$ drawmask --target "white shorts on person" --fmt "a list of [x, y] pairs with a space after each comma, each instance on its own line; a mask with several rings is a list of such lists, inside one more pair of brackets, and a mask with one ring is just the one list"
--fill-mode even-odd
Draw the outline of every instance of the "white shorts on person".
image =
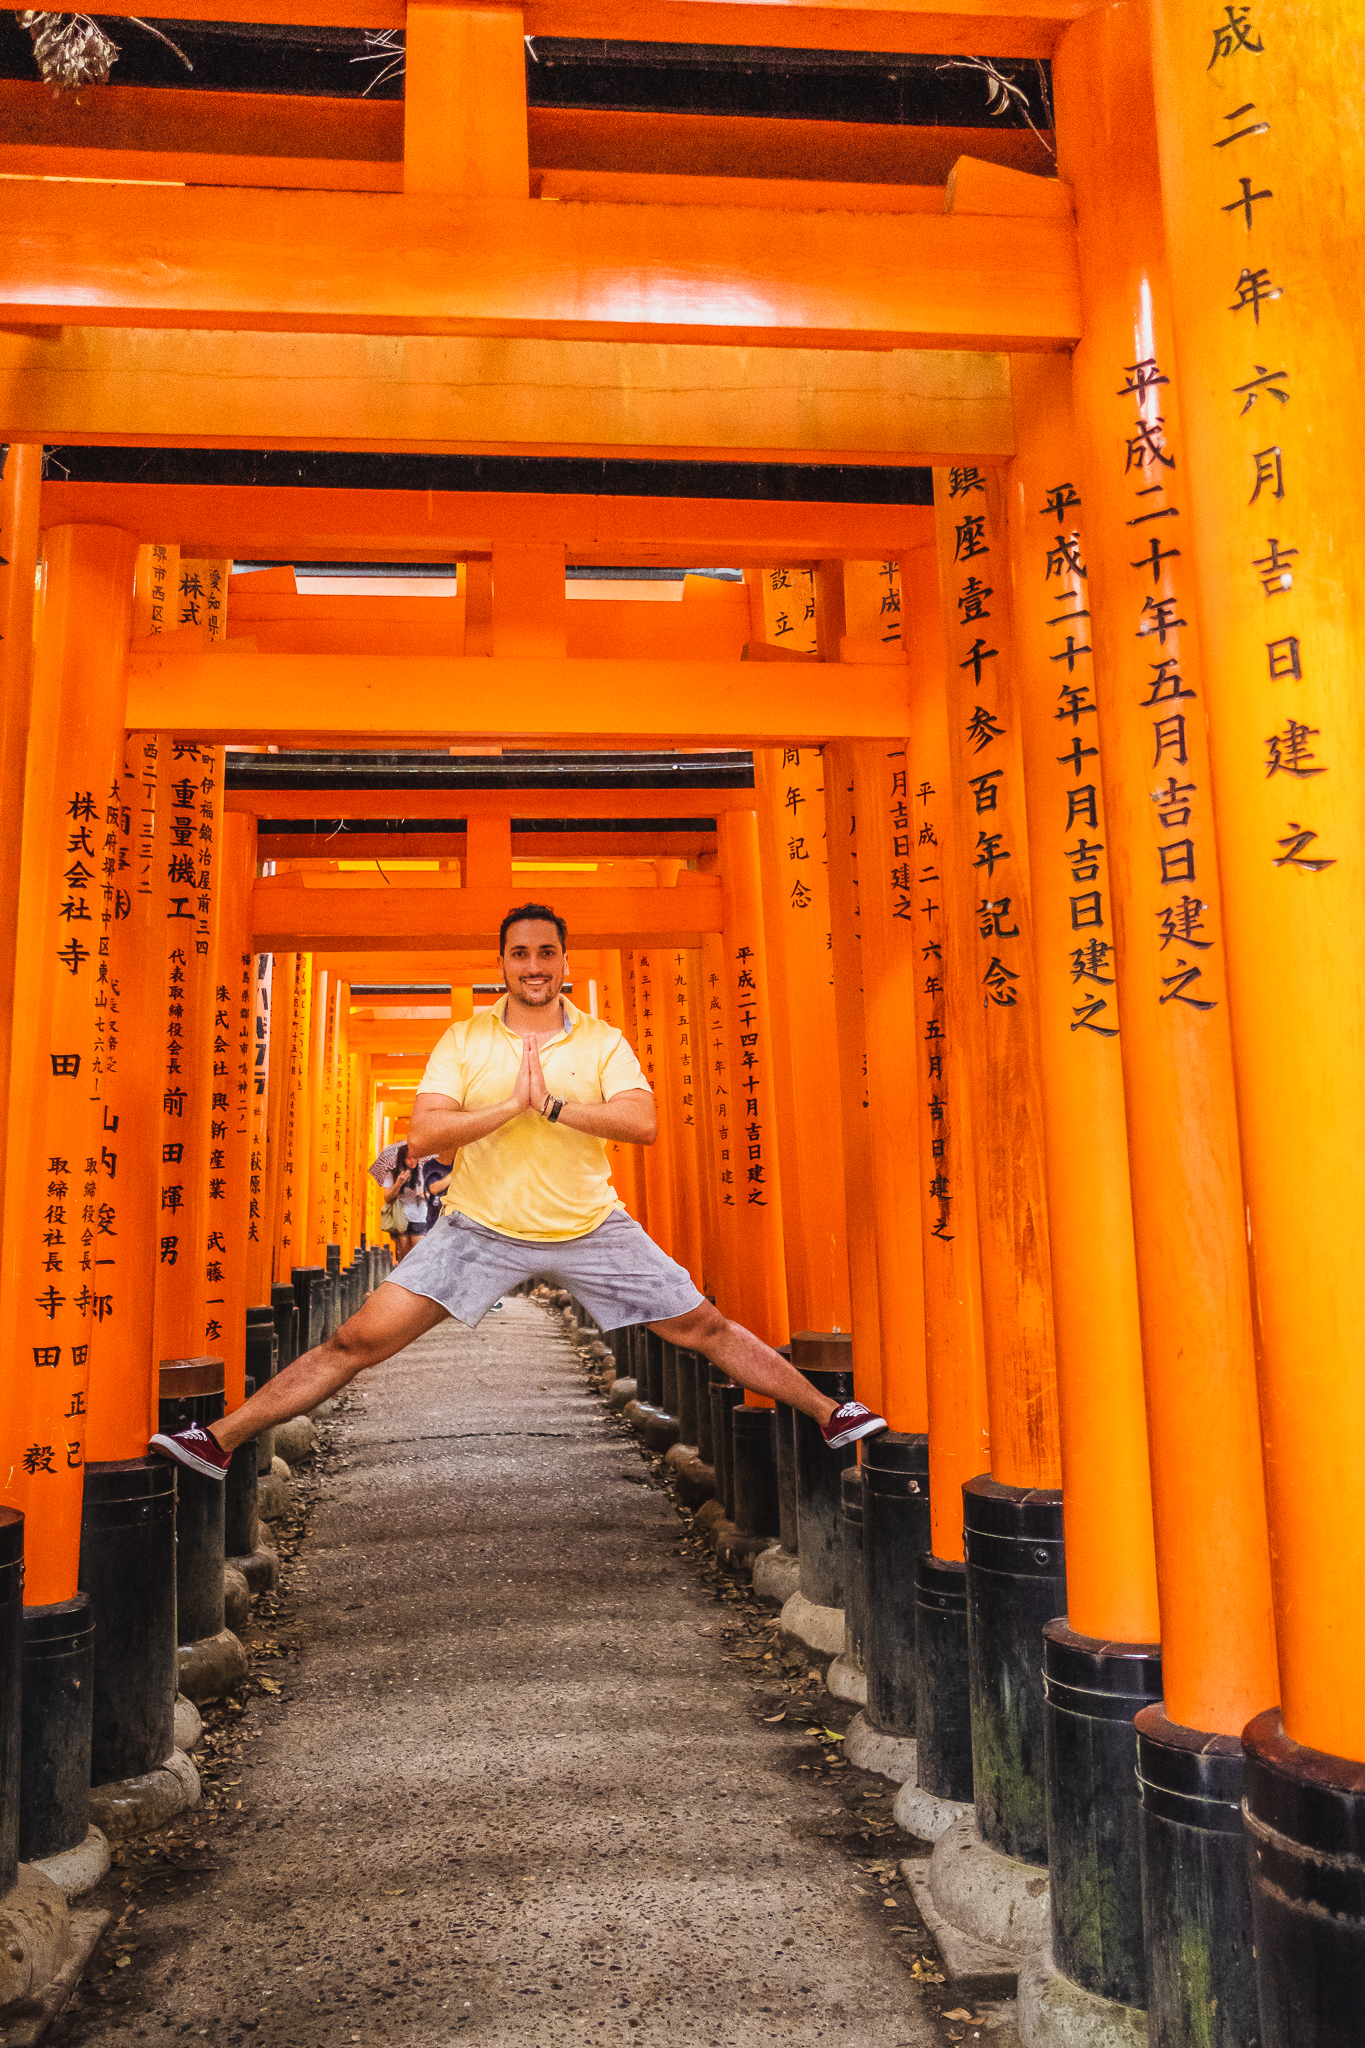
[[386, 1282], [436, 1302], [453, 1317], [473, 1328], [501, 1297], [524, 1281], [543, 1280], [571, 1292], [603, 1330], [667, 1320], [687, 1313], [705, 1300], [684, 1268], [669, 1257], [622, 1208], [583, 1236], [552, 1240], [523, 1240], [496, 1232], [457, 1211], [447, 1212], [391, 1274]]

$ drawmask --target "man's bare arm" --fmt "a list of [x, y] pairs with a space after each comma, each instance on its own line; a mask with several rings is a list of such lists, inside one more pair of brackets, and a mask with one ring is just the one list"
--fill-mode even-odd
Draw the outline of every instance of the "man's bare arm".
[[452, 1098], [435, 1092], [415, 1096], [408, 1134], [408, 1146], [422, 1156], [451, 1157], [456, 1150], [487, 1136], [531, 1107], [531, 1066], [526, 1045], [512, 1095], [504, 1102], [473, 1111], [463, 1110]]
[[657, 1114], [653, 1095], [648, 1090], [632, 1089], [619, 1093], [605, 1103], [586, 1104], [566, 1101], [557, 1121], [557, 1126], [579, 1130], [602, 1139], [645, 1145], [653, 1144], [657, 1136]]

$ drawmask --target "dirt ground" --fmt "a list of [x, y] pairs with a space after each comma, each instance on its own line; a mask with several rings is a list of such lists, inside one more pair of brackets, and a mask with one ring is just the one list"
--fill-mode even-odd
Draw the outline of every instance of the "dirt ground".
[[474, 1333], [450, 1323], [360, 1381], [327, 1427], [283, 1536], [281, 1593], [258, 1603], [247, 1636], [253, 1675], [206, 1723], [203, 1803], [182, 1823], [125, 1850], [92, 1900], [115, 1914], [84, 1981], [49, 2038], [56, 2048], [93, 2048], [116, 2039], [305, 2048], [379, 2042], [426, 2048], [455, 2041], [542, 2048], [583, 2040], [690, 2048], [840, 2042], [846, 2048], [924, 2048], [977, 2038], [1014, 2048], [1010, 2009], [954, 2006], [895, 1863], [928, 1850], [894, 1828], [891, 1785], [845, 1764], [839, 1745], [850, 1715], [747, 1591], [722, 1575], [665, 1488], [662, 1470], [593, 1394], [579, 1353], [541, 1305], [512, 1298]]

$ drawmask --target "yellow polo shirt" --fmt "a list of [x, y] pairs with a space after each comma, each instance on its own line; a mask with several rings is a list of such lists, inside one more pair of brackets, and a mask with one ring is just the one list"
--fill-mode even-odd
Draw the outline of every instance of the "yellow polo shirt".
[[[585, 1235], [623, 1205], [612, 1186], [604, 1140], [561, 1124], [551, 1124], [537, 1111], [526, 1111], [486, 1137], [459, 1149], [442, 1205], [504, 1235], [527, 1241], [555, 1241]], [[513, 1092], [522, 1056], [522, 1040], [505, 1025], [506, 995], [490, 1009], [451, 1026], [434, 1049], [417, 1092], [447, 1095], [463, 1109], [474, 1110], [506, 1101]], [[561, 996], [566, 1027], [539, 1052], [548, 1091], [568, 1102], [602, 1103], [627, 1090], [650, 1087], [622, 1031], [584, 1013]]]

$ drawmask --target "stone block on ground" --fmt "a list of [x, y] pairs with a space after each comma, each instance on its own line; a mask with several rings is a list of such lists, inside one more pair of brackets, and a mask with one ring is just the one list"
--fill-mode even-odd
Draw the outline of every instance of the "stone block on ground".
[[675, 1418], [657, 1411], [647, 1414], [642, 1431], [643, 1440], [647, 1448], [659, 1455], [665, 1453], [678, 1443], [680, 1435], [679, 1425]]
[[918, 1768], [917, 1746], [914, 1738], [884, 1733], [874, 1727], [865, 1712], [859, 1712], [846, 1730], [843, 1754], [855, 1767], [879, 1774], [898, 1784], [914, 1779]]
[[257, 1503], [259, 1516], [266, 1521], [277, 1520], [288, 1510], [292, 1499], [293, 1484], [290, 1468], [283, 1458], [277, 1456], [273, 1459], [270, 1473], [258, 1478]]
[[99, 1828], [91, 1826], [82, 1841], [67, 1850], [33, 1861], [32, 1867], [46, 1877], [60, 1889], [68, 1902], [82, 1896], [101, 1881], [111, 1866], [111, 1852], [107, 1838]]
[[713, 1497], [705, 1502], [696, 1512], [694, 1518], [694, 1530], [704, 1537], [709, 1537], [710, 1530], [717, 1524], [725, 1520], [724, 1504], [720, 1500]]
[[894, 1803], [893, 1813], [897, 1825], [920, 1840], [936, 1843], [954, 1823], [974, 1812], [972, 1804], [939, 1797], [910, 1780], [902, 1785]]
[[1017, 1957], [1032, 1954], [1050, 1942], [1050, 1887], [1047, 1869], [1002, 1854], [982, 1841], [973, 1811], [952, 1825], [937, 1842], [928, 1870], [934, 1899], [939, 1915], [978, 1940], [1009, 1950]]
[[607, 1397], [608, 1407], [614, 1411], [619, 1412], [635, 1399], [637, 1394], [637, 1381], [633, 1378], [622, 1376], [616, 1378], [610, 1389]]
[[748, 1534], [726, 1525], [716, 1525], [725, 1528], [726, 1533], [718, 1539], [716, 1547], [717, 1560], [723, 1568], [734, 1573], [749, 1573], [757, 1557], [773, 1546], [777, 1539], [773, 1536]]
[[763, 1553], [755, 1562], [753, 1574], [753, 1592], [762, 1599], [781, 1608], [799, 1589], [800, 1564], [795, 1555], [779, 1546]]
[[65, 1961], [46, 1984], [23, 2000], [12, 2012], [1, 2015], [5, 2048], [36, 2048], [62, 2011], [83, 1974], [96, 1945], [112, 1916], [104, 1909], [80, 1908], [69, 1915], [69, 1946]]
[[279, 1571], [279, 1558], [266, 1529], [258, 1533], [257, 1548], [248, 1555], [228, 1558], [225, 1563], [240, 1572], [245, 1579], [252, 1594], [256, 1595], [273, 1590], [278, 1583]]
[[1022, 2048], [1146, 2048], [1149, 2038], [1147, 2012], [1095, 1995], [1063, 1975], [1054, 1964], [1049, 1946], [1024, 1959], [1019, 1965], [1017, 2025]]
[[225, 1561], [224, 1570], [224, 1600], [225, 1622], [228, 1629], [236, 1633], [245, 1626], [249, 1618], [252, 1594], [250, 1586], [245, 1576], [237, 1567]]
[[177, 1651], [177, 1671], [180, 1691], [197, 1704], [221, 1699], [246, 1675], [248, 1664], [246, 1653], [239, 1639], [231, 1629], [226, 1628], [216, 1635], [179, 1647]]
[[147, 1773], [93, 1787], [90, 1796], [90, 1820], [109, 1838], [120, 1841], [161, 1827], [198, 1802], [201, 1790], [198, 1773], [188, 1756], [176, 1749], [164, 1764]]
[[301, 1415], [275, 1427], [275, 1449], [277, 1458], [282, 1459], [291, 1469], [314, 1455], [316, 1436], [314, 1424], [307, 1415]]
[[713, 1467], [694, 1457], [691, 1461], [685, 1463], [676, 1468], [676, 1484], [678, 1499], [686, 1507], [696, 1512], [706, 1503], [715, 1498], [717, 1485], [716, 1475]]
[[1012, 1951], [976, 1938], [944, 1918], [934, 1901], [929, 1871], [929, 1860], [905, 1860], [899, 1866], [937, 1951], [947, 1985], [964, 1997], [1010, 1997], [1016, 1988], [1020, 1957]]
[[203, 1730], [202, 1719], [195, 1703], [182, 1693], [176, 1697], [174, 1712], [174, 1729], [173, 1740], [175, 1749], [190, 1755], [202, 1738]]
[[839, 1654], [830, 1665], [825, 1678], [826, 1687], [833, 1697], [862, 1707], [866, 1706], [868, 1693], [866, 1672], [845, 1654]]
[[842, 1652], [845, 1641], [845, 1618], [843, 1609], [820, 1606], [810, 1601], [798, 1590], [791, 1595], [782, 1608], [780, 1620], [782, 1629], [809, 1648], [823, 1655], [836, 1656]]

